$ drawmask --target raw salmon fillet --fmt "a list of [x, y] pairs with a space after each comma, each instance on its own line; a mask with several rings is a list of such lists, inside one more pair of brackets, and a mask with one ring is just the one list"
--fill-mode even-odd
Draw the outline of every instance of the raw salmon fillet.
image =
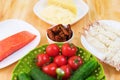
[[22, 31], [20, 32], [19, 32], [4, 39], [0, 41], [0, 61], [1, 61], [5, 58], [10, 55], [14, 52], [18, 50], [26, 45], [33, 40], [33, 39], [37, 36], [27, 31]]

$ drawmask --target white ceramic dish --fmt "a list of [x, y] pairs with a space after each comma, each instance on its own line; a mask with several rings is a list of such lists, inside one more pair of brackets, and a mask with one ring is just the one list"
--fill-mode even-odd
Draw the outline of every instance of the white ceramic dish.
[[[85, 16], [87, 13], [89, 9], [86, 3], [82, 0], [74, 0], [75, 3], [77, 7], [77, 17], [73, 23], [69, 23], [72, 24], [74, 24], [75, 23]], [[40, 15], [40, 14], [47, 5], [47, 0], [41, 0], [37, 3], [35, 4], [37, 5], [35, 5], [33, 10], [36, 15], [41, 19], [46, 22], [52, 25], [56, 25], [56, 24], [47, 20]], [[49, 17], [49, 14], [48, 15]]]
[[[49, 44], [56, 43], [71, 43], [72, 39], [73, 41], [74, 36], [74, 32], [72, 30], [72, 36], [69, 40], [62, 42], [53, 41], [53, 40], [48, 37], [47, 33], [46, 31], [46, 36], [49, 43]], [[55, 26], [52, 26], [48, 29], [50, 29], [52, 28], [57, 25], [54, 25]], [[64, 27], [67, 27], [65, 24]]]
[[75, 33], [73, 33], [71, 38], [68, 40], [64, 42], [58, 42], [51, 40], [48, 36], [46, 32], [47, 41], [48, 39], [49, 44], [56, 43], [71, 43], [72, 39], [73, 41], [74, 34]]
[[[103, 53], [97, 50], [87, 42], [86, 38], [82, 35], [81, 38], [81, 42], [83, 46], [95, 56], [102, 61], [103, 61], [105, 57], [105, 53]], [[111, 20], [101, 20], [97, 22], [101, 23], [106, 24], [110, 27], [111, 27], [115, 28], [120, 29], [120, 22], [115, 21]]]
[[11, 55], [6, 58], [0, 62], [0, 69], [6, 67], [11, 64], [15, 62], [24, 56], [31, 50], [35, 48], [39, 43], [41, 38], [40, 33], [31, 25], [23, 21], [19, 20], [11, 19], [12, 20], [8, 20], [1, 22], [0, 23], [0, 40], [1, 40], [9, 36], [21, 31], [25, 30], [30, 32], [36, 35], [37, 37], [31, 42], [22, 48], [15, 52]]

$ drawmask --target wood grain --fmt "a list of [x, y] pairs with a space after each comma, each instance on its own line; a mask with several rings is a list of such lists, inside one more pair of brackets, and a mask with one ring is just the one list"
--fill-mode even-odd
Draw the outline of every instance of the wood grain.
[[[41, 41], [39, 45], [45, 44], [48, 43], [45, 35], [46, 31], [46, 29], [50, 27], [51, 25], [48, 24], [38, 18], [33, 12], [33, 7], [37, 2], [39, 0], [0, 0], [0, 21], [4, 21], [5, 20], [14, 18], [15, 19], [20, 19], [25, 21], [31, 24], [40, 32], [42, 37], [41, 36]], [[76, 24], [72, 25], [72, 29], [75, 33], [75, 34], [74, 38], [72, 42], [76, 45], [80, 47], [82, 47], [81, 43], [80, 42], [80, 36], [83, 32], [82, 28], [85, 27], [90, 24], [97, 20], [102, 19], [110, 19], [120, 21], [120, 0], [84, 0], [88, 5], [90, 9], [87, 15], [79, 21]], [[101, 62], [102, 66], [103, 65], [107, 79], [108, 80], [120, 80], [120, 72], [117, 71], [113, 68], [108, 65]], [[17, 62], [5, 68], [0, 70], [0, 80], [10, 80], [12, 73], [13, 70]]]

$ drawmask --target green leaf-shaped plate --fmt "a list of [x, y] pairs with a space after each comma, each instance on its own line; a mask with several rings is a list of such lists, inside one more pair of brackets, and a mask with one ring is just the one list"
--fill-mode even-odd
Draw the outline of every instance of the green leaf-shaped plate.
[[[18, 73], [19, 74], [23, 72], [29, 73], [29, 71], [30, 71], [32, 67], [36, 66], [34, 60], [35, 59], [37, 54], [44, 52], [45, 52], [46, 46], [48, 45], [45, 45], [41, 46], [37, 48], [36, 48], [28, 53], [28, 54], [21, 59], [19, 61], [14, 70], [12, 74], [12, 80], [17, 80]], [[78, 47], [78, 49], [77, 54], [81, 56], [84, 62], [84, 63], [88, 61], [88, 60], [92, 58], [96, 60], [97, 60], [94, 56], [84, 49]], [[95, 76], [97, 80], [106, 80], [106, 79], [103, 68], [101, 64], [98, 62], [99, 63], [98, 66], [98, 68], [90, 75], [94, 75]], [[62, 44], [58, 44], [61, 49]]]

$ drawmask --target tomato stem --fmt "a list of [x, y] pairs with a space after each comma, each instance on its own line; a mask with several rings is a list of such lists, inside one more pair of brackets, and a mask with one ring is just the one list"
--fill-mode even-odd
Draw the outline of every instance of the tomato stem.
[[65, 73], [61, 68], [57, 68], [56, 70], [57, 76], [57, 80], [62, 80], [62, 78], [65, 74]]
[[70, 47], [73, 48], [75, 45], [72, 43], [70, 43]]
[[78, 61], [80, 60], [76, 59], [73, 61], [78, 64], [80, 62]]

